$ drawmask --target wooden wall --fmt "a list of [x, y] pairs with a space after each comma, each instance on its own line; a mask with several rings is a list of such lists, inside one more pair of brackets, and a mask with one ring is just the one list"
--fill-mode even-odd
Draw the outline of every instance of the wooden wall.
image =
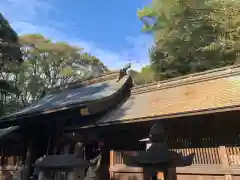
[[[171, 149], [178, 152], [182, 152], [185, 155], [189, 154], [194, 152], [196, 154], [192, 165], [188, 167], [184, 167], [173, 169], [169, 169], [169, 171], [173, 175], [171, 180], [177, 179], [178, 180], [208, 180], [212, 179], [219, 180], [240, 180], [240, 147], [234, 147], [218, 146], [220, 147], [198, 148], [191, 148], [175, 149]], [[122, 151], [111, 151], [110, 156], [110, 170], [111, 178], [115, 180], [139, 180], [143, 179], [142, 174], [142, 168], [130, 168], [123, 165], [122, 156], [121, 157]], [[136, 151], [129, 151], [134, 155], [136, 155], [140, 152]], [[160, 172], [160, 177], [161, 175], [160, 179], [164, 179]]]
[[[17, 166], [20, 162], [22, 157], [14, 156], [10, 156], [12, 157], [5, 157], [4, 164], [3, 166], [0, 166], [0, 180], [9, 180], [13, 179], [14, 174], [16, 173], [18, 169]], [[2, 158], [1, 156], [0, 158]]]

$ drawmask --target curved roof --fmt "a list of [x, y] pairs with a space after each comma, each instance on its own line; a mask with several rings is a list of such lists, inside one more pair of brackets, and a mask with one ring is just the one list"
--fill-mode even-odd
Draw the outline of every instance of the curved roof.
[[0, 119], [2, 119], [15, 118], [21, 116], [33, 114], [37, 113], [40, 114], [45, 114], [61, 110], [69, 109], [73, 106], [83, 106], [88, 103], [98, 100], [99, 100], [112, 96], [116, 93], [125, 85], [127, 81], [130, 77], [129, 76], [125, 76], [119, 81], [116, 80], [118, 79], [112, 79], [110, 80], [97, 83], [84, 86], [68, 88], [62, 90], [57, 92], [56, 91], [46, 95], [35, 103], [32, 104], [15, 113], [6, 116]]
[[77, 88], [90, 85], [93, 84], [94, 84], [110, 80], [117, 79], [119, 75], [119, 71], [110, 71], [112, 72], [108, 72], [100, 75], [96, 77], [90, 78], [86, 80], [82, 81], [79, 82], [79, 81], [68, 83], [68, 84], [63, 86], [59, 86], [54, 88], [49, 89], [49, 92], [58, 92], [60, 90], [68, 88]]

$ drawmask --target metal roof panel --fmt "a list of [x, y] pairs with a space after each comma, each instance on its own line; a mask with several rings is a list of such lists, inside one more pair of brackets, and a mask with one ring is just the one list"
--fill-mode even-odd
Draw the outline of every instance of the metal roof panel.
[[121, 89], [121, 88], [129, 78], [129, 76], [125, 76], [119, 81], [116, 80], [118, 79], [114, 79], [106, 81], [88, 85], [87, 86], [70, 88], [64, 89], [61, 91], [56, 92], [48, 94], [44, 97], [36, 102], [30, 105], [15, 113], [6, 116], [0, 119], [10, 118], [8, 117], [13, 117], [30, 114], [40, 112], [49, 112], [53, 111], [53, 112], [57, 109], [62, 109], [73, 106], [74, 105], [81, 105], [86, 103], [89, 102], [97, 100], [111, 96]]

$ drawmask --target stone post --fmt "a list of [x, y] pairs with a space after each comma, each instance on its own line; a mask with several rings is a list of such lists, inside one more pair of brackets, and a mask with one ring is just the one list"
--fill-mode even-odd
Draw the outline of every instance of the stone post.
[[38, 180], [44, 180], [44, 172], [42, 171], [40, 172], [39, 172], [38, 176]]
[[74, 180], [74, 172], [71, 171], [67, 173], [67, 180]]

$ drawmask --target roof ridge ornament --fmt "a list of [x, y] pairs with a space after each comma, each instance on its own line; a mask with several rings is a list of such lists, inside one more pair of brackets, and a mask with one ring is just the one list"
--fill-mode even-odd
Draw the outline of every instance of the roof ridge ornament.
[[119, 76], [117, 82], [119, 82], [123, 77], [127, 75], [127, 70], [131, 68], [131, 63], [129, 63], [126, 65], [121, 69], [120, 68]]

